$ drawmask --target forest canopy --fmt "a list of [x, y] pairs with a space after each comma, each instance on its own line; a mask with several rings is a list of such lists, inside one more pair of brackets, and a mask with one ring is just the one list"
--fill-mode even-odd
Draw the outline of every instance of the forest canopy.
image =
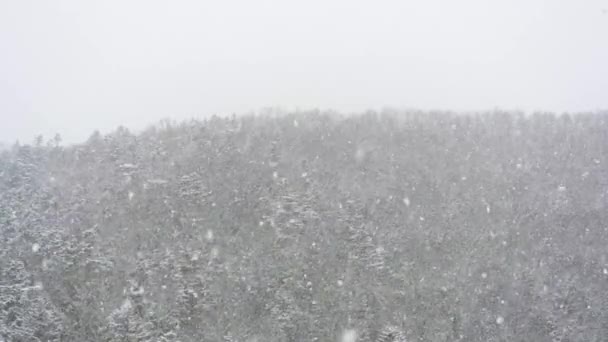
[[608, 113], [566, 115], [509, 113], [458, 114], [442, 112], [372, 112], [349, 116], [313, 111], [275, 115], [210, 118], [177, 123], [165, 121], [136, 134], [123, 127], [108, 134], [95, 133], [84, 143], [64, 147], [59, 136], [47, 143], [17, 144], [0, 152], [0, 341], [182, 341], [387, 341], [407, 338], [414, 341], [604, 341], [608, 331]]

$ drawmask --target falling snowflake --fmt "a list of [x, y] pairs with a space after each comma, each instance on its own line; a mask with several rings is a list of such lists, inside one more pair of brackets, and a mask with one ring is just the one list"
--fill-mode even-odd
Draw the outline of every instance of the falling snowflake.
[[403, 200], [403, 202], [407, 208], [408, 207], [410, 206], [410, 199], [407, 197], [406, 196]]
[[37, 243], [33, 243], [35, 244], [31, 244], [33, 245], [31, 246], [32, 252], [37, 253], [39, 251], [40, 247], [41, 246]]
[[341, 338], [341, 342], [356, 342], [357, 338], [357, 334], [356, 330], [352, 329], [346, 329], [342, 334]]
[[358, 148], [355, 154], [355, 158], [358, 163], [360, 163], [364, 161], [366, 154], [366, 153], [362, 148]]
[[298, 126], [299, 128], [299, 124], [298, 121], [294, 119], [293, 124], [293, 126], [297, 128]]
[[120, 164], [120, 168], [125, 169], [135, 169], [136, 167], [136, 165], [129, 163], [125, 163], [121, 165]]
[[345, 284], [344, 283], [343, 280], [338, 280], [337, 283], [338, 286], [341, 287]]
[[134, 195], [134, 193], [133, 192], [129, 191], [128, 195], [128, 199], [131, 200], [133, 199]]
[[196, 251], [196, 253], [195, 251], [191, 258], [191, 261], [198, 261], [200, 257], [200, 252]]
[[496, 319], [496, 323], [499, 325], [502, 325], [504, 322], [504, 318], [502, 316], [498, 316]]
[[214, 237], [214, 234], [212, 230], [210, 228], [206, 233], [206, 237], [207, 241], [212, 241]]
[[213, 247], [211, 250], [211, 257], [213, 258], [217, 258], [219, 255], [219, 249], [217, 247]]

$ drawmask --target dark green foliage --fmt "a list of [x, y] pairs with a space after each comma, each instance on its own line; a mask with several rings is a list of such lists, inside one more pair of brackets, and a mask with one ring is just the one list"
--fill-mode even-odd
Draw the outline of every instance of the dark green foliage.
[[557, 116], [549, 114], [525, 115], [499, 112], [474, 115], [442, 113], [370, 113], [349, 117], [314, 112], [268, 117], [218, 118], [177, 124], [166, 121], [136, 136], [123, 127], [105, 137], [97, 132], [84, 144], [62, 148], [60, 136], [46, 145], [38, 138], [33, 146], [16, 146], [0, 154], [0, 341], [337, 341], [344, 331], [356, 330], [360, 341], [464, 341], [604, 341], [608, 333], [608, 117], [602, 113]]

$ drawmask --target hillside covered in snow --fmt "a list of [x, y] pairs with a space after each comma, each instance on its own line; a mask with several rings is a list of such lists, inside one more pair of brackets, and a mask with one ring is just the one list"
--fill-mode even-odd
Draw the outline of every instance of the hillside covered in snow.
[[570, 115], [502, 113], [459, 115], [447, 113], [390, 112], [345, 116], [328, 113], [311, 112], [273, 116], [248, 116], [176, 123], [164, 122], [136, 135], [123, 127], [107, 135], [96, 133], [80, 145], [43, 144], [15, 145], [0, 153], [0, 342], [49, 341], [259, 341], [387, 341], [398, 335], [413, 341], [605, 341], [608, 330], [608, 117], [605, 113]]

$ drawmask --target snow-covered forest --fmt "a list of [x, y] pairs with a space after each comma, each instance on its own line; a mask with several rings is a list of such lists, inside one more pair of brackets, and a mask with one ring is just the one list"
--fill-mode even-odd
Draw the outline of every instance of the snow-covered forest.
[[608, 334], [608, 114], [602, 113], [572, 115], [495, 113], [461, 115], [433, 112], [374, 112], [353, 116], [314, 112], [210, 119], [177, 123], [166, 121], [137, 134], [122, 127], [107, 135], [95, 133], [83, 144], [64, 146], [59, 139], [36, 138], [31, 144], [16, 144], [0, 153], [0, 342], [61, 341], [136, 341], [140, 342], [257, 341], [440, 341], [605, 341]]

